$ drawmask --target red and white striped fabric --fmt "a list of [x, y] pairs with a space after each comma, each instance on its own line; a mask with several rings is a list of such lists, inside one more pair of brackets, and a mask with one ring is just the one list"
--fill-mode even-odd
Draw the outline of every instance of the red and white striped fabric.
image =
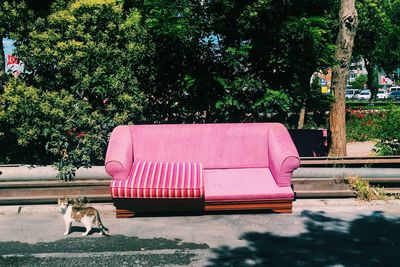
[[202, 165], [199, 163], [155, 162], [134, 162], [132, 168], [129, 178], [125, 180], [114, 180], [111, 184], [111, 191], [114, 198], [204, 198], [204, 186]]

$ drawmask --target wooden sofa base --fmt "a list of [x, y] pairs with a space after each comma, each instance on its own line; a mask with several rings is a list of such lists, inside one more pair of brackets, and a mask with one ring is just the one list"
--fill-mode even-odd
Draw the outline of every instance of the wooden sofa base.
[[205, 204], [205, 211], [225, 211], [246, 210], [270, 210], [276, 213], [292, 213], [292, 200], [255, 200], [253, 201], [207, 201]]
[[180, 212], [184, 213], [189, 212], [193, 213], [198, 212], [237, 211], [242, 210], [270, 210], [275, 213], [292, 213], [292, 200], [266, 200], [244, 201], [207, 201], [204, 206], [204, 200], [200, 201], [197, 199], [162, 199], [162, 201], [159, 199], [114, 199], [114, 205], [116, 208], [116, 218], [129, 218], [134, 216], [139, 213]]

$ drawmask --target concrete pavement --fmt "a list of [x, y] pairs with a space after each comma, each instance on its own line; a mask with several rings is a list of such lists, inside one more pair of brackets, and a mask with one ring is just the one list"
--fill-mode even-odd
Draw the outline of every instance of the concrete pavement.
[[112, 237], [99, 237], [96, 229], [88, 238], [80, 235], [84, 230], [79, 224], [75, 224], [69, 236], [63, 236], [63, 222], [56, 205], [18, 206], [0, 206], [0, 266], [238, 266], [398, 266], [400, 262], [400, 201], [378, 202], [365, 203], [352, 199], [339, 199], [335, 200], [299, 200], [294, 203], [294, 212], [290, 214], [246, 213], [194, 215], [146, 216], [127, 219], [115, 219], [113, 206], [109, 204], [92, 204], [101, 212], [103, 224], [110, 229]]

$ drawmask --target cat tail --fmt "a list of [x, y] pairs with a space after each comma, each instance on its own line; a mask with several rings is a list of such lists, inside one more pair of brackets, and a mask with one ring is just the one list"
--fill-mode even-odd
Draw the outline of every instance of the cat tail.
[[96, 209], [96, 217], [97, 225], [101, 231], [104, 235], [110, 235], [109, 233], [109, 229], [104, 226], [101, 221], [99, 212]]

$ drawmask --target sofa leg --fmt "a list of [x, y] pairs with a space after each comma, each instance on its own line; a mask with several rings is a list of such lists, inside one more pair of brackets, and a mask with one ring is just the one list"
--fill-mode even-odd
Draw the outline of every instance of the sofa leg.
[[292, 213], [292, 208], [282, 208], [278, 209], [272, 209], [270, 210], [274, 213]]
[[134, 211], [130, 210], [122, 209], [116, 209], [116, 218], [130, 218], [135, 216], [136, 215]]

